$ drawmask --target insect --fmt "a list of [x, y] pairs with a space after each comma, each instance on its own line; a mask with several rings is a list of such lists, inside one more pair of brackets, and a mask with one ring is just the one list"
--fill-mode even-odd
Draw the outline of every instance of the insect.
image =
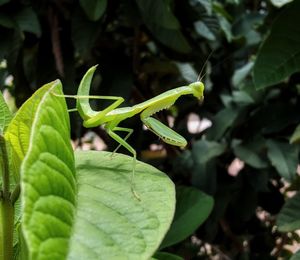
[[[179, 87], [165, 92], [148, 100], [130, 107], [124, 107], [118, 108], [124, 100], [122, 97], [110, 96], [89, 96], [91, 82], [94, 73], [97, 66], [92, 66], [86, 73], [82, 79], [79, 86], [78, 91], [76, 96], [70, 95], [63, 96], [77, 99], [76, 104], [76, 109], [83, 120], [83, 125], [87, 128], [103, 125], [109, 136], [119, 143], [114, 152], [121, 146], [125, 147], [133, 156], [133, 168], [131, 178], [131, 189], [135, 197], [139, 199], [139, 197], [134, 188], [134, 180], [136, 160], [136, 152], [132, 146], [126, 141], [133, 132], [133, 129], [118, 126], [124, 120], [139, 114], [141, 119], [145, 126], [165, 142], [172, 145], [182, 147], [186, 146], [187, 142], [184, 137], [183, 137], [170, 128], [151, 116], [160, 111], [168, 108], [173, 105], [180, 96], [187, 95], [192, 95], [202, 102], [203, 99], [204, 83], [197, 81], [186, 86]], [[100, 111], [94, 111], [91, 107], [89, 101], [90, 98], [97, 99], [102, 99], [115, 101], [110, 106]], [[115, 132], [126, 132], [127, 134], [124, 139]]]

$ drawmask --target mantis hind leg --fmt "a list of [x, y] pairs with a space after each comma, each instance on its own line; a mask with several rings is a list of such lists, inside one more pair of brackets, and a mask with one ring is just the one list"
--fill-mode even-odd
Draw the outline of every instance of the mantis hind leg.
[[136, 157], [136, 152], [133, 147], [128, 144], [125, 140], [114, 132], [115, 131], [125, 131], [129, 132], [129, 136], [131, 134], [133, 130], [132, 129], [117, 127], [112, 128], [114, 129], [107, 128], [107, 132], [111, 138], [112, 138], [116, 141], [121, 145], [127, 149], [128, 151], [132, 153], [133, 157], [133, 167], [131, 176], [130, 180], [131, 186], [131, 190], [133, 194], [136, 199], [141, 200], [139, 196], [135, 190], [135, 186], [134, 179], [135, 175]]

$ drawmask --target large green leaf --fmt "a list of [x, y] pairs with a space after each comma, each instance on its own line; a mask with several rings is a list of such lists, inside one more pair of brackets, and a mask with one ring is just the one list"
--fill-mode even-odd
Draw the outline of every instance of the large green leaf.
[[207, 218], [211, 212], [213, 207], [214, 202], [212, 197], [194, 188], [188, 187], [179, 187], [176, 191], [177, 195], [177, 199], [175, 217], [170, 229], [167, 234], [161, 246], [163, 248], [177, 243], [186, 238], [194, 232]]
[[[62, 94], [61, 84], [58, 80], [44, 86], [23, 106], [25, 111], [27, 104], [32, 109], [31, 103], [35, 104], [31, 113], [31, 126], [29, 142], [24, 145], [28, 147], [21, 169], [22, 233], [26, 245], [21, 249], [28, 252], [28, 259], [65, 259], [68, 252], [69, 239], [71, 235], [76, 203], [76, 186], [74, 157], [70, 140], [70, 129], [66, 103], [63, 98], [53, 95], [55, 93]], [[19, 118], [21, 122], [25, 118]]]
[[150, 165], [138, 162], [136, 167], [135, 188], [141, 199], [139, 202], [134, 196], [131, 191], [130, 179], [132, 172], [132, 157], [116, 154], [112, 158], [110, 152], [76, 152], [76, 164], [78, 183], [78, 191], [77, 210], [69, 252], [68, 259], [135, 259], [139, 260], [148, 259], [155, 251], [161, 242], [171, 223], [175, 207], [175, 197], [174, 186], [168, 177]]
[[290, 181], [290, 182], [294, 180], [296, 176], [296, 171], [298, 163], [298, 148], [295, 146], [291, 145], [287, 143], [284, 143], [271, 140], [267, 141], [268, 152], [267, 154], [272, 164], [276, 169], [280, 175], [288, 181]]
[[104, 13], [107, 5], [107, 0], [79, 0], [80, 4], [88, 18], [92, 21], [96, 21], [101, 18], [101, 17]]
[[0, 90], [0, 134], [3, 134], [5, 131], [8, 125], [12, 118], [11, 112], [10, 111], [5, 101], [1, 92]]
[[295, 25], [300, 23], [300, 18], [299, 14], [300, 6], [300, 1], [294, 1], [288, 8], [284, 9], [274, 22], [272, 26], [270, 34], [266, 39], [261, 47], [254, 65], [254, 81], [257, 89], [273, 85], [280, 82], [293, 73], [299, 71], [300, 67], [300, 57], [299, 53], [300, 35], [300, 27]]
[[300, 192], [298, 192], [295, 196], [287, 200], [285, 204], [278, 215], [277, 221], [278, 229], [283, 232], [287, 232], [296, 230], [300, 228]]

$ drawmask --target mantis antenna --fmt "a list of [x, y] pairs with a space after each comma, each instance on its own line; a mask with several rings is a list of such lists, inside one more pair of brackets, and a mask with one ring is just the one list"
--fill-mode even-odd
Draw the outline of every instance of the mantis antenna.
[[208, 63], [208, 62], [210, 58], [214, 52], [214, 51], [213, 49], [207, 57], [203, 65], [197, 78], [197, 81], [203, 81], [201, 80], [205, 77], [206, 73], [203, 73], [205, 74], [201, 76], [202, 73], [204, 69]]

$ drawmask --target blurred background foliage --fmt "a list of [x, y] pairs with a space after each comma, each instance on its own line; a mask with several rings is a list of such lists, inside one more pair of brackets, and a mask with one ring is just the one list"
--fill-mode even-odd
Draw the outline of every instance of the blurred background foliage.
[[[92, 95], [117, 95], [125, 98], [125, 105], [134, 105], [172, 88], [196, 81], [199, 74], [206, 87], [204, 103], [200, 105], [193, 97], [182, 97], [170, 110], [159, 113], [158, 118], [188, 139], [188, 147], [183, 150], [161, 143], [155, 135], [144, 129], [138, 117], [127, 121], [122, 125], [136, 129], [129, 142], [137, 151], [140, 159], [152, 164], [167, 173], [176, 184], [193, 187], [214, 198], [214, 208], [206, 220], [197, 230], [189, 230], [188, 226], [192, 218], [203, 218], [200, 208], [194, 208], [185, 224], [189, 234], [181, 236], [183, 240], [165, 244], [164, 251], [190, 259], [276, 259], [280, 257], [297, 259], [300, 255], [295, 254], [300, 237], [296, 230], [300, 228], [300, 179], [297, 171], [299, 152], [300, 126], [299, 102], [300, 80], [300, 4], [300, 0], [256, 0], [252, 1], [232, 0], [92, 0], [31, 1], [0, 0], [0, 88], [7, 96], [12, 95], [18, 108], [39, 86], [58, 78], [62, 79], [65, 94], [75, 94], [80, 80], [86, 70], [94, 64], [100, 64], [93, 82]], [[85, 143], [100, 138], [110, 150], [116, 146], [101, 128], [95, 128], [87, 135], [76, 115], [72, 113], [73, 139], [79, 140], [85, 135]], [[193, 208], [193, 204], [184, 198], [179, 205]], [[99, 110], [108, 103], [90, 101]]]

